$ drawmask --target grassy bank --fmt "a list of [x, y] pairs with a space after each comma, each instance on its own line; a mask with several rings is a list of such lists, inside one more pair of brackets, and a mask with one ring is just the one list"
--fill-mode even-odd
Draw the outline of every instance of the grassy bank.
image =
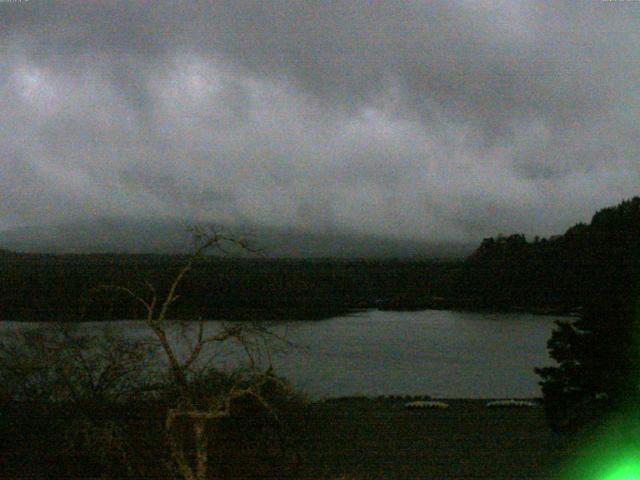
[[[571, 447], [569, 439], [551, 432], [546, 424], [542, 408], [486, 408], [487, 400], [444, 400], [450, 407], [445, 409], [409, 410], [404, 407], [406, 399], [392, 398], [346, 398], [311, 403], [296, 418], [286, 460], [268, 456], [264, 447], [274, 441], [263, 435], [263, 446], [259, 448], [255, 436], [250, 442], [235, 437], [257, 428], [249, 418], [236, 420], [218, 446], [230, 447], [230, 442], [243, 444], [242, 450], [216, 457], [217, 461], [229, 462], [220, 469], [224, 478], [388, 479], [476, 479], [553, 478], [553, 473], [562, 462], [570, 457]], [[61, 465], [80, 461], [80, 451], [60, 451], [52, 457], [54, 444], [42, 437], [45, 429], [26, 432], [16, 432], [3, 438], [3, 466], [10, 467], [2, 478], [48, 478], [55, 469], [60, 478], [65, 477]], [[137, 415], [132, 425], [139, 431], [139, 461], [152, 458], [144, 445], [155, 448], [159, 446], [150, 436], [149, 427], [161, 422], [161, 416], [146, 410], [142, 416]], [[33, 449], [42, 448], [48, 464], [58, 467], [45, 472], [20, 455], [19, 448], [28, 448], [32, 459], [38, 456]], [[117, 415], [122, 421], [127, 416]]]
[[384, 398], [332, 400], [312, 405], [303, 449], [305, 478], [402, 479], [447, 479], [470, 478], [502, 479], [525, 478], [551, 478], [558, 465], [571, 455], [570, 440], [554, 433], [546, 426], [543, 409], [539, 406], [528, 408], [486, 408], [487, 400], [444, 400], [450, 407], [446, 409], [411, 410], [404, 408], [405, 400]]

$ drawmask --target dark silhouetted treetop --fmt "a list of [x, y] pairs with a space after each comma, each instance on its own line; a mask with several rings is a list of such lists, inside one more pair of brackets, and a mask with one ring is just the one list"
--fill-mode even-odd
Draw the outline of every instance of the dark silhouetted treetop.
[[635, 197], [616, 206], [603, 209], [596, 213], [589, 224], [579, 223], [568, 229], [565, 234], [528, 242], [522, 234], [484, 239], [479, 247], [468, 259], [452, 281], [449, 294], [454, 297], [469, 299], [473, 305], [502, 309], [512, 307], [548, 307], [552, 310], [562, 310], [571, 311], [584, 304], [597, 292], [601, 285], [607, 285], [626, 275], [629, 281], [628, 263], [638, 261], [637, 251], [640, 244], [640, 197]]

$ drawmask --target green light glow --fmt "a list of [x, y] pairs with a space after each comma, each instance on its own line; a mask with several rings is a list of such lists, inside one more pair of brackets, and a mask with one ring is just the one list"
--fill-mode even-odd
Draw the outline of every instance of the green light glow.
[[566, 463], [557, 470], [549, 473], [548, 478], [559, 480], [640, 480], [640, 408], [631, 400], [623, 411], [613, 412], [603, 417], [600, 425], [593, 429], [584, 431], [567, 446], [571, 454]]
[[624, 460], [619, 464], [614, 466], [611, 470], [606, 473], [602, 480], [640, 480], [640, 459], [633, 459], [631, 460]]
[[640, 414], [630, 412], [621, 418], [607, 420], [601, 428], [584, 437], [580, 445], [575, 445], [575, 456], [570, 464], [565, 465], [560, 475], [553, 475], [549, 477], [564, 480], [640, 480], [640, 438], [638, 430], [640, 426]]
[[[570, 451], [574, 454], [573, 458], [548, 477], [560, 480], [640, 480], [640, 400], [638, 396], [630, 395], [626, 401], [602, 416], [598, 426], [591, 430], [587, 429], [578, 436]], [[634, 317], [635, 321], [634, 339], [640, 351], [640, 300], [635, 305]], [[628, 381], [633, 385], [640, 385], [638, 378], [632, 378]]]

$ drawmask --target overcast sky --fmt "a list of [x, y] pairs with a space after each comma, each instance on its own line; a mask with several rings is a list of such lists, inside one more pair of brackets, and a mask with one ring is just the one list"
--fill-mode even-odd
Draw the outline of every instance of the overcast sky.
[[354, 231], [425, 240], [475, 240], [500, 233], [554, 234], [588, 218], [598, 209], [640, 193], [640, 2], [626, 1], [355, 1], [106, 1], [3, 0], [0, 4], [0, 229], [108, 215], [175, 216], [222, 222], [299, 227], [316, 231]]

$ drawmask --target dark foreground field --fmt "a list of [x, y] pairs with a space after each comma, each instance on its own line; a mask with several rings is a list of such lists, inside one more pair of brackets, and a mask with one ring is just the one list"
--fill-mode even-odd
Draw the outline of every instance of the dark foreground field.
[[[571, 450], [568, 438], [552, 433], [546, 425], [543, 410], [539, 406], [528, 408], [486, 408], [486, 400], [447, 400], [448, 409], [408, 410], [403, 406], [407, 400], [398, 398], [349, 398], [310, 403], [298, 419], [296, 439], [286, 464], [260, 463], [252, 449], [229, 451], [213, 462], [223, 461], [217, 478], [293, 478], [316, 479], [484, 479], [557, 478], [556, 473], [561, 462], [569, 457]], [[124, 474], [99, 474], [99, 468], [92, 472], [90, 463], [78, 470], [86, 459], [77, 448], [58, 448], [55, 431], [46, 438], [43, 429], [32, 428], [4, 435], [0, 478], [124, 478]], [[156, 422], [153, 413], [148, 411], [141, 419], [143, 427], [135, 444], [128, 447], [129, 452], [143, 457], [160, 458], [151, 451], [159, 445], [147, 437]], [[237, 444], [233, 434], [222, 441], [217, 450]], [[237, 424], [233, 431], [248, 431]], [[148, 478], [159, 478], [149, 470]], [[70, 421], [74, 414], [70, 414], [64, 422]]]
[[312, 417], [316, 423], [305, 443], [303, 459], [305, 478], [382, 479], [447, 479], [470, 478], [502, 479], [525, 478], [553, 478], [559, 464], [569, 456], [569, 439], [553, 433], [546, 425], [543, 408], [487, 408], [485, 400], [446, 400], [449, 409], [409, 410], [404, 408], [405, 400], [384, 398], [332, 400], [314, 405]]

